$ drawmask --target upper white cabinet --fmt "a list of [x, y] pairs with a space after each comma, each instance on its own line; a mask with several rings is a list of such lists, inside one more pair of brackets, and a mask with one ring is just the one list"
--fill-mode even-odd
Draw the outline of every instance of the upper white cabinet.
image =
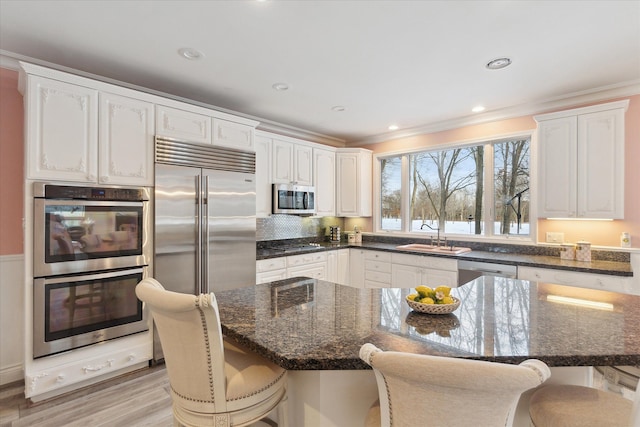
[[296, 143], [279, 139], [273, 139], [272, 146], [272, 157], [273, 165], [272, 169], [273, 183], [305, 185], [313, 185], [313, 176], [312, 172], [313, 158], [313, 150], [311, 146]]
[[151, 103], [109, 93], [101, 92], [99, 96], [100, 107], [99, 122], [99, 182], [107, 184], [152, 186], [154, 182], [154, 116], [154, 105]]
[[337, 169], [336, 202], [337, 200], [336, 215], [340, 217], [364, 217], [372, 215], [372, 151], [364, 149], [337, 149], [336, 157]]
[[313, 172], [316, 194], [315, 192], [316, 212], [318, 216], [336, 216], [335, 194], [336, 178], [336, 166], [335, 168], [336, 154], [335, 149], [322, 149], [313, 147]]
[[214, 118], [213, 121], [213, 144], [226, 147], [247, 151], [254, 151], [254, 127], [249, 125], [242, 124], [222, 119]]
[[535, 119], [538, 123], [539, 157], [539, 195], [540, 217], [591, 218], [622, 219], [624, 215], [624, 114], [628, 107], [628, 100], [536, 116]]
[[98, 91], [90, 88], [38, 76], [29, 76], [21, 84], [25, 98], [26, 175], [28, 179], [37, 179], [91, 182], [97, 181], [98, 101]]
[[255, 182], [256, 180], [256, 217], [268, 217], [272, 212], [272, 193], [271, 170], [272, 139], [256, 133], [254, 145], [256, 157]]
[[157, 119], [156, 132], [158, 136], [173, 138], [186, 141], [211, 144], [212, 140], [212, 119], [210, 116], [189, 111], [182, 109], [169, 107], [164, 105], [157, 105], [156, 108]]

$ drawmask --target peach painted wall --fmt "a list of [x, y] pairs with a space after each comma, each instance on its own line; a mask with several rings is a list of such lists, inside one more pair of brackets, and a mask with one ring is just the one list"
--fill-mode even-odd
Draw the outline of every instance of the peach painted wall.
[[[565, 232], [565, 242], [574, 242], [585, 239], [598, 246], [619, 246], [619, 236], [623, 230], [631, 233], [633, 248], [640, 248], [640, 95], [614, 99], [605, 102], [629, 98], [630, 102], [625, 118], [625, 219], [612, 221], [566, 221], [538, 220], [538, 241], [544, 242], [546, 231]], [[442, 144], [469, 141], [536, 129], [536, 124], [532, 115], [477, 125], [463, 127], [456, 129], [387, 141], [372, 145], [362, 146], [378, 153], [399, 151], [436, 146]], [[576, 108], [593, 104], [575, 106]]]
[[23, 234], [22, 230], [24, 179], [23, 167], [24, 163], [23, 124], [23, 97], [18, 91], [18, 72], [0, 68], [0, 255], [23, 254]]

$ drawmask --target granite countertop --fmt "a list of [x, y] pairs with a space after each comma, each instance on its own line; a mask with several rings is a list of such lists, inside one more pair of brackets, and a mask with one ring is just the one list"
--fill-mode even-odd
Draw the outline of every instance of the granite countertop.
[[[413, 290], [400, 288], [368, 289], [353, 288], [315, 279], [296, 278], [216, 293], [223, 333], [230, 339], [239, 342], [288, 370], [326, 370], [369, 369], [357, 356], [361, 345], [369, 341], [383, 350], [466, 358], [517, 364], [529, 358], [537, 358], [552, 366], [638, 365], [640, 361], [640, 296], [484, 276], [450, 292], [462, 301], [460, 307], [450, 315], [430, 315], [413, 312], [403, 299]], [[608, 310], [551, 302], [547, 298], [551, 295], [610, 303]]]
[[279, 247], [266, 247], [257, 249], [257, 260], [309, 253], [320, 251], [334, 250], [348, 248], [358, 248], [399, 253], [405, 253], [424, 256], [454, 258], [460, 260], [468, 260], [511, 265], [545, 268], [587, 273], [612, 275], [626, 277], [632, 277], [633, 273], [630, 262], [626, 262], [607, 260], [599, 260], [595, 259], [590, 262], [563, 260], [558, 256], [543, 255], [532, 253], [496, 252], [475, 249], [470, 252], [457, 255], [437, 254], [403, 250], [397, 249], [398, 243], [370, 242], [364, 242], [360, 244], [334, 243], [323, 243], [315, 246], [300, 244], [285, 250]]

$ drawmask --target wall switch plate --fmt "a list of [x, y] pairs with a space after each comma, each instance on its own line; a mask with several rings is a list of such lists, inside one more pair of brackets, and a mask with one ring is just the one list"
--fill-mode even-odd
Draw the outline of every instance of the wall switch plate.
[[563, 243], [564, 241], [564, 233], [560, 232], [546, 232], [546, 242], [549, 243]]

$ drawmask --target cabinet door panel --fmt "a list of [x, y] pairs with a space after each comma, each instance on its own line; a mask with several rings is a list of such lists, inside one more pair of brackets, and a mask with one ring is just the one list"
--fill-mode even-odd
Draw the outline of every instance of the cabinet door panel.
[[300, 185], [313, 185], [313, 157], [312, 153], [313, 151], [311, 147], [300, 145], [294, 145], [294, 183]]
[[212, 120], [209, 116], [175, 108], [157, 105], [157, 121], [156, 132], [159, 136], [163, 136], [193, 142], [205, 143], [209, 144], [212, 142], [211, 125]]
[[99, 150], [99, 182], [110, 184], [133, 185], [153, 185], [154, 181], [153, 167], [154, 161], [154, 105], [147, 102], [108, 93], [100, 93], [100, 127]]
[[540, 122], [538, 131], [540, 140], [540, 186], [538, 190], [541, 210], [540, 217], [576, 217], [577, 194], [576, 192], [577, 168], [576, 152], [577, 148], [576, 137], [576, 117], [568, 117]]
[[256, 217], [268, 217], [272, 212], [272, 194], [271, 171], [271, 139], [262, 137], [256, 137], [254, 146], [256, 154]]
[[318, 216], [336, 216], [335, 199], [335, 189], [336, 181], [335, 177], [336, 173], [335, 168], [335, 151], [317, 149], [313, 148], [314, 158], [314, 163], [313, 167], [314, 183], [316, 190], [316, 212]]
[[293, 182], [293, 144], [287, 142], [273, 139], [272, 144], [272, 157], [273, 165], [272, 172], [273, 182], [275, 183], [288, 184]]
[[254, 151], [254, 129], [250, 126], [224, 120], [213, 118], [213, 144], [236, 149], [248, 151]]
[[87, 182], [96, 182], [97, 178], [98, 102], [98, 92], [92, 89], [36, 76], [28, 76], [26, 121], [27, 159], [27, 177], [31, 179], [44, 179]]
[[586, 218], [604, 218], [621, 219], [625, 216], [623, 211], [624, 187], [624, 134], [622, 110], [611, 110], [601, 112], [582, 115], [578, 117], [578, 216]]

